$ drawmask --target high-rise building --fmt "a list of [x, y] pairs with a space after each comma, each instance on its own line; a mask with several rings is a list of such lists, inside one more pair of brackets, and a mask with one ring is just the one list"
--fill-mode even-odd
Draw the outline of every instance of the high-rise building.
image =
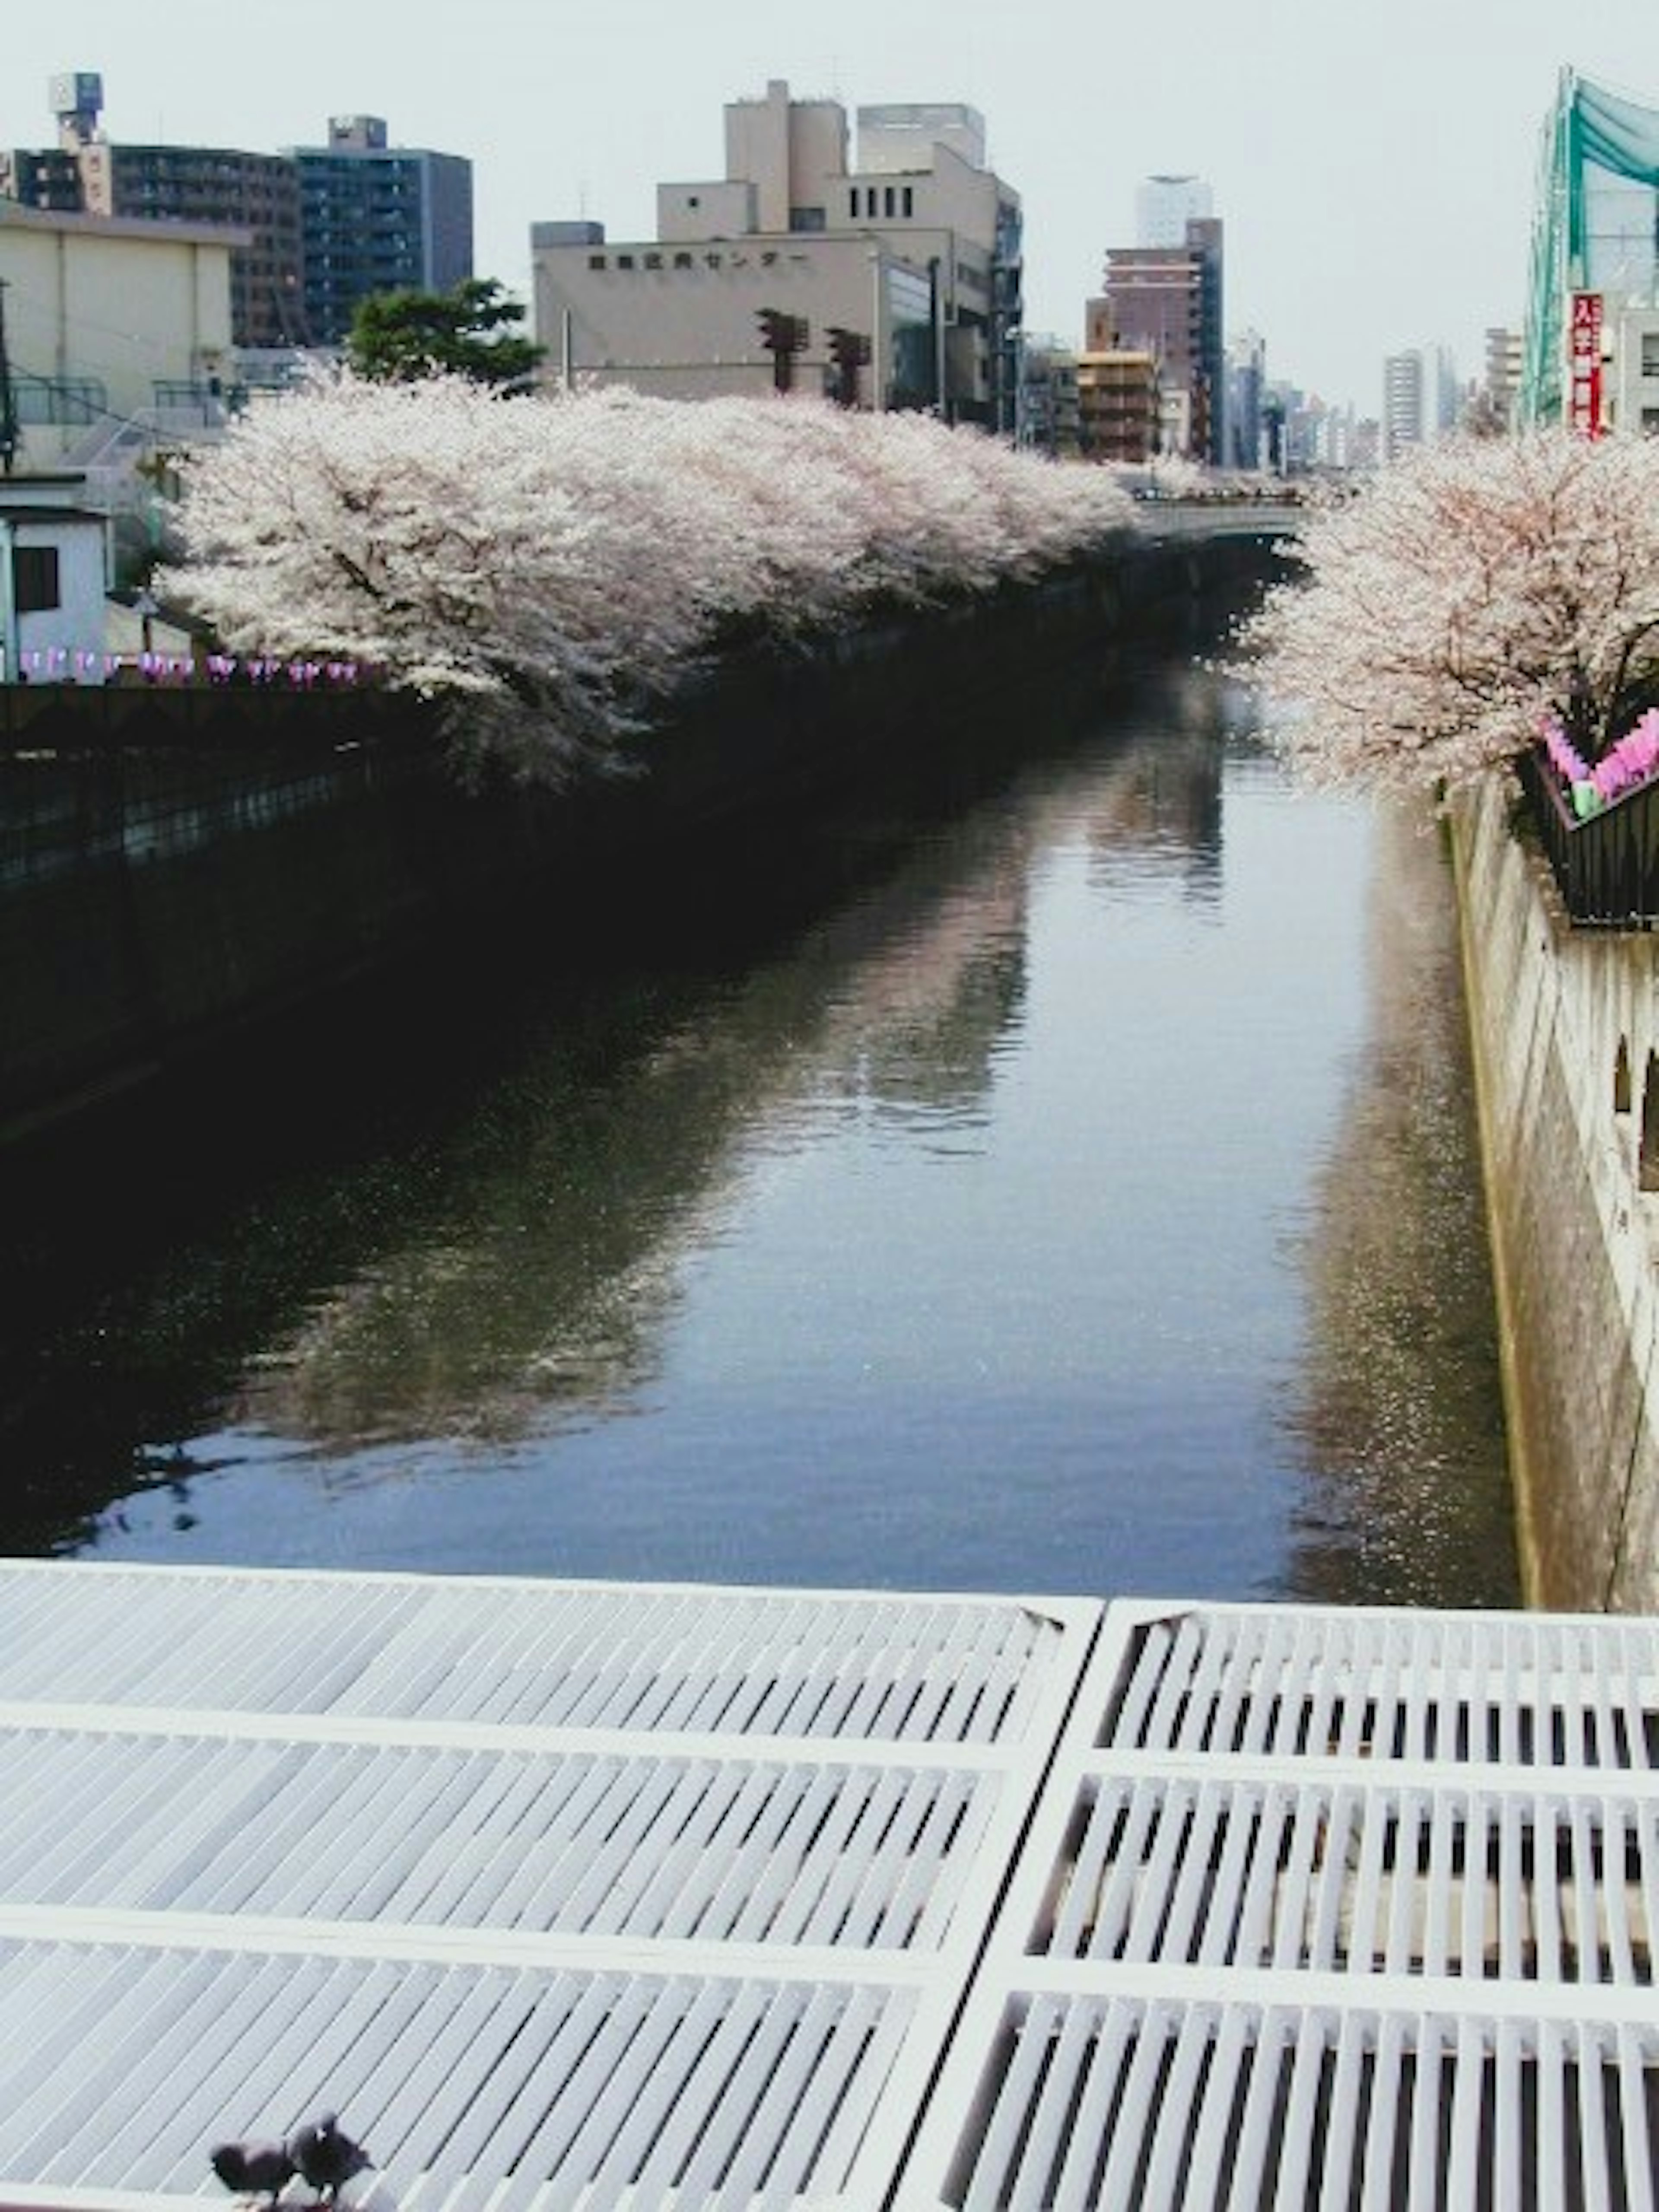
[[1419, 349], [1407, 349], [1384, 358], [1382, 379], [1382, 457], [1385, 463], [1396, 459], [1409, 448], [1424, 442], [1427, 433], [1426, 404], [1427, 376], [1424, 354]]
[[1266, 346], [1260, 334], [1249, 330], [1236, 334], [1227, 347], [1225, 458], [1227, 466], [1252, 471], [1267, 465], [1264, 439], [1263, 411], [1266, 385]]
[[1151, 247], [1179, 247], [1186, 243], [1188, 222], [1211, 219], [1214, 215], [1212, 187], [1198, 176], [1159, 174], [1146, 178], [1136, 190], [1136, 245]]
[[358, 306], [373, 294], [402, 290], [446, 291], [472, 276], [473, 200], [471, 162], [459, 155], [390, 145], [385, 120], [368, 114], [331, 118], [326, 146], [289, 149], [298, 181], [306, 313], [313, 344], [337, 346], [348, 335]]
[[1454, 356], [1445, 345], [1407, 349], [1384, 358], [1381, 456], [1385, 463], [1396, 459], [1411, 446], [1436, 441], [1457, 429], [1463, 412], [1463, 394], [1457, 378]]
[[1480, 393], [1482, 409], [1492, 430], [1507, 431], [1517, 426], [1525, 367], [1524, 336], [1519, 329], [1491, 326], [1485, 333], [1485, 374]]
[[1018, 196], [988, 167], [983, 118], [961, 103], [922, 103], [860, 107], [854, 156], [846, 110], [837, 100], [792, 100], [787, 82], [773, 80], [762, 97], [730, 102], [725, 111], [726, 172], [723, 178], [658, 185], [656, 237], [623, 244], [551, 222], [532, 227], [536, 331], [553, 374], [617, 381], [675, 398], [789, 387], [832, 392], [874, 407], [920, 407], [1015, 434], [1021, 313], [1021, 214]]
[[1223, 224], [1214, 217], [1188, 217], [1181, 245], [1108, 248], [1103, 295], [1088, 303], [1088, 351], [1129, 350], [1150, 352], [1158, 364], [1166, 408], [1166, 427], [1177, 441], [1176, 449], [1194, 459], [1222, 464], [1226, 459], [1224, 353], [1223, 337]]

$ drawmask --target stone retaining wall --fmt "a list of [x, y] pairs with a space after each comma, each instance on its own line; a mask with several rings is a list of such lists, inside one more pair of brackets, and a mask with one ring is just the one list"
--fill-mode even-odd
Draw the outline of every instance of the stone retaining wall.
[[1659, 1610], [1659, 1194], [1640, 1190], [1644, 1091], [1659, 1099], [1659, 937], [1571, 929], [1536, 844], [1515, 831], [1517, 787], [1496, 776], [1454, 813], [1462, 938], [1497, 1279], [1511, 1451], [1520, 1504], [1522, 1569], [1530, 1602], [1558, 1609]]

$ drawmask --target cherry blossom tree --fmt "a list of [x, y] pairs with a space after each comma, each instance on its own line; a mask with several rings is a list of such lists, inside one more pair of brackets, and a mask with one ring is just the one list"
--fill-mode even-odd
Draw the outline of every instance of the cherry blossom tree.
[[1659, 440], [1618, 437], [1591, 441], [1561, 428], [1504, 440], [1460, 438], [1423, 448], [1382, 471], [1355, 496], [1334, 495], [1312, 507], [1291, 554], [1302, 574], [1275, 586], [1239, 640], [1280, 750], [1313, 781], [1452, 789], [1513, 757], [1558, 722], [1590, 763], [1601, 757], [1659, 695]]
[[805, 398], [668, 402], [621, 390], [506, 397], [457, 377], [371, 383], [344, 372], [253, 408], [220, 446], [190, 464], [178, 523], [184, 552], [176, 594], [209, 622], [232, 653], [320, 655], [374, 664], [388, 682], [447, 700], [447, 725], [462, 759], [550, 781], [605, 759], [657, 714], [677, 684], [737, 635], [812, 634], [884, 599], [924, 604], [1025, 578], [1109, 541], [1133, 514], [1124, 495], [1094, 471], [1063, 468], [922, 417], [859, 415]]

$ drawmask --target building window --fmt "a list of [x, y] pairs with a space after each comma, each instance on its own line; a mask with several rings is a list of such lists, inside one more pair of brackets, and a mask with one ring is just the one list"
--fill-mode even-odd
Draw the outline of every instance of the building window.
[[62, 605], [59, 568], [59, 554], [57, 547], [13, 547], [13, 586], [15, 611], [20, 615], [57, 610]]
[[673, 255], [672, 266], [678, 270], [687, 270], [694, 267], [694, 256], [689, 252], [680, 251]]
[[590, 254], [586, 264], [591, 270], [604, 270], [607, 265], [607, 258], [604, 253]]
[[894, 217], [896, 211], [896, 200], [895, 189], [890, 185], [884, 188], [884, 213], [886, 218], [890, 219]]
[[902, 213], [906, 219], [914, 216], [914, 189], [907, 185], [902, 189]]
[[1644, 331], [1641, 335], [1640, 362], [1643, 378], [1659, 377], [1659, 331]]
[[619, 270], [632, 270], [635, 265], [634, 255], [624, 253], [617, 256], [617, 265]]
[[849, 215], [854, 220], [858, 217], [860, 211], [860, 195], [858, 188], [854, 187], [849, 191]]
[[823, 232], [827, 228], [825, 208], [821, 205], [791, 208], [789, 216], [789, 228], [792, 232], [810, 233]]

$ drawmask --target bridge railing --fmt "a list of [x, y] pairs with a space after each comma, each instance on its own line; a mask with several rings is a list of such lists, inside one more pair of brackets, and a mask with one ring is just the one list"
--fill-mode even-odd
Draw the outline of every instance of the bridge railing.
[[1570, 917], [1576, 925], [1632, 931], [1659, 930], [1659, 781], [1645, 784], [1613, 799], [1587, 817], [1578, 817], [1562, 790], [1559, 780], [1540, 749], [1522, 754], [1517, 765], [1533, 820]]

